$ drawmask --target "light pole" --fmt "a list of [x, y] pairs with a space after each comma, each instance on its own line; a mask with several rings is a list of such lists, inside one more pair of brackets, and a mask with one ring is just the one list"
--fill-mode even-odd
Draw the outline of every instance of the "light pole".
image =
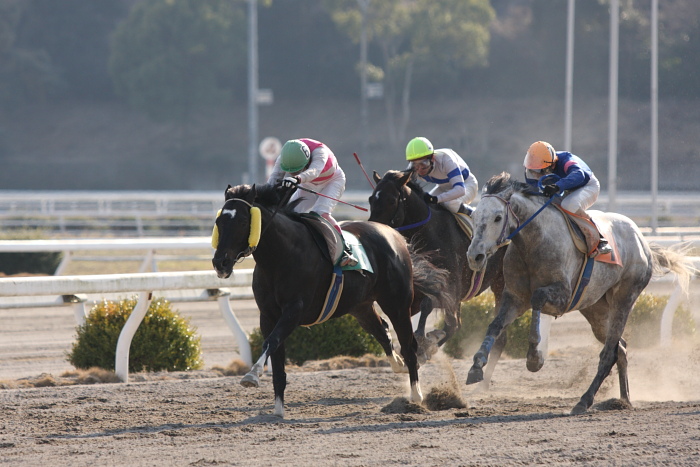
[[360, 73], [361, 77], [361, 109], [360, 113], [361, 117], [362, 140], [361, 147], [364, 156], [367, 152], [368, 127], [368, 111], [367, 88], [367, 29], [366, 25], [367, 17], [367, 12], [370, 0], [357, 0], [361, 13], [360, 57], [361, 67]]
[[257, 0], [248, 0], [248, 111], [248, 171], [247, 176], [248, 180], [244, 180], [244, 183], [258, 183], [258, 157], [257, 153], [258, 149], [258, 47], [257, 20]]
[[618, 62], [619, 40], [619, 0], [611, 0], [610, 7], [610, 61], [609, 84], [609, 133], [608, 156], [608, 191], [609, 203], [607, 209], [609, 211], [615, 211], [617, 180], [617, 129], [618, 107]]
[[658, 209], [657, 205], [658, 191], [658, 0], [652, 0], [651, 19], [651, 124], [651, 180], [652, 210], [651, 227], [653, 236], [655, 235], [658, 227]]
[[564, 150], [573, 152], [572, 145], [572, 112], [573, 80], [574, 46], [574, 32], [575, 0], [568, 0], [567, 29], [567, 43], [566, 66], [565, 103], [565, 123], [564, 146]]

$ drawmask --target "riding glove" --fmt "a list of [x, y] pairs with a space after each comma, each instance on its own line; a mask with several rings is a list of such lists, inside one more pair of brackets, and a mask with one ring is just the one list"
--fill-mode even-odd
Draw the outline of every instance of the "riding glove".
[[438, 198], [435, 196], [429, 194], [428, 192], [424, 193], [423, 198], [426, 203], [433, 204], [438, 204]]
[[555, 184], [551, 184], [543, 187], [543, 193], [547, 196], [551, 197], [555, 195], [560, 193], [561, 190], [559, 186]]
[[286, 188], [290, 188], [294, 187], [299, 184], [299, 180], [297, 177], [291, 176], [290, 177], [286, 177], [281, 181], [281, 185]]

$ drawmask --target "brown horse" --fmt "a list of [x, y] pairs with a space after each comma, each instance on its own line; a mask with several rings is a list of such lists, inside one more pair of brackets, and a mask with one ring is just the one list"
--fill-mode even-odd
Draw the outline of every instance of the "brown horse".
[[[245, 386], [257, 387], [267, 356], [271, 359], [275, 400], [274, 414], [283, 417], [286, 382], [284, 341], [297, 326], [315, 324], [326, 299], [334, 268], [314, 239], [309, 227], [293, 209], [295, 202], [285, 205], [286, 189], [267, 185], [259, 187], [243, 185], [226, 189], [224, 206], [216, 221], [218, 240], [212, 263], [219, 277], [229, 277], [236, 262], [252, 252], [255, 262], [252, 287], [260, 313], [260, 326], [264, 339], [261, 356], [241, 382]], [[412, 251], [403, 237], [388, 226], [372, 222], [345, 222], [341, 227], [357, 237], [364, 248], [373, 272], [357, 270], [343, 271], [344, 283], [334, 317], [350, 314], [356, 318], [361, 326], [378, 340], [396, 371], [403, 371], [403, 363], [393, 349], [387, 323], [377, 314], [373, 305], [376, 300], [391, 322], [400, 344], [402, 356], [409, 373], [412, 400], [418, 402], [423, 399], [418, 381], [418, 365], [411, 316], [419, 311], [420, 302], [425, 296], [441, 302], [446, 272], [435, 267], [423, 256]]]

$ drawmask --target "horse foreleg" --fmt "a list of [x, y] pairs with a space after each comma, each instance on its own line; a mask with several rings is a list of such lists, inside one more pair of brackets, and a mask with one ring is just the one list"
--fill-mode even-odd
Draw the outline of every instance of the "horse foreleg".
[[239, 383], [245, 387], [259, 387], [260, 382], [259, 378], [262, 374], [264, 367], [264, 365], [268, 355], [267, 350], [264, 350], [260, 357], [247, 373], [246, 373]]
[[498, 308], [499, 311], [494, 319], [489, 325], [483, 342], [480, 348], [473, 357], [473, 364], [468, 373], [466, 384], [468, 385], [477, 383], [484, 380], [484, 375], [483, 368], [488, 363], [489, 355], [494, 344], [506, 327], [514, 321], [517, 316], [518, 309], [515, 298], [509, 294], [504, 294], [503, 300]]
[[497, 339], [496, 339], [487, 362], [486, 366], [483, 371], [483, 379], [478, 389], [484, 391], [489, 389], [493, 373], [507, 342], [507, 334], [503, 331]]
[[532, 372], [536, 372], [540, 370], [544, 364], [547, 353], [549, 341], [549, 336], [553, 317], [549, 315], [542, 315], [539, 310], [532, 310], [532, 316], [529, 336], [528, 337], [529, 345], [526, 362], [527, 369]]

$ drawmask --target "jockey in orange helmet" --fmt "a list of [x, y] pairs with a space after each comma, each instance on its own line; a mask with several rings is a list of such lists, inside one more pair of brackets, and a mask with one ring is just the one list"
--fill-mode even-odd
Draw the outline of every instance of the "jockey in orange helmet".
[[[543, 193], [550, 197], [560, 193], [564, 195], [560, 205], [566, 210], [586, 218], [591, 218], [585, 211], [597, 201], [600, 191], [600, 183], [588, 165], [579, 157], [569, 152], [563, 151], [556, 152], [549, 142], [537, 141], [530, 146], [526, 154], [523, 164], [525, 168], [525, 178], [527, 183], [538, 189], [538, 182], [544, 176], [550, 174], [556, 174], [560, 179], [554, 183], [544, 186]], [[609, 253], [611, 249], [606, 239], [601, 238], [598, 248], [599, 254]]]

